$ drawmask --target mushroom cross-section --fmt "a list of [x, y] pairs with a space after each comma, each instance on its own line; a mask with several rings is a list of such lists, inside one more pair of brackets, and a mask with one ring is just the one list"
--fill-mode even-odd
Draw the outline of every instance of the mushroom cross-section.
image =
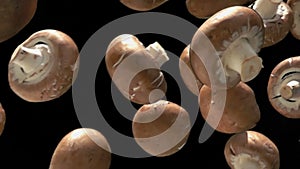
[[291, 118], [300, 118], [300, 61], [300, 56], [296, 56], [294, 57], [288, 58], [282, 61], [278, 64], [273, 69], [269, 78], [267, 89], [269, 99], [271, 104], [278, 112], [286, 117]]
[[120, 0], [121, 3], [127, 7], [134, 10], [139, 11], [148, 11], [156, 8], [168, 1], [169, 0]]
[[1, 102], [0, 105], [0, 134], [1, 136], [5, 127], [6, 119], [6, 117], [5, 110], [3, 108]]
[[[262, 68], [262, 60], [257, 54], [260, 50], [263, 44], [264, 32], [264, 28], [262, 18], [254, 10], [247, 7], [239, 6], [235, 6], [226, 8], [216, 13], [204, 22], [198, 29], [192, 38], [190, 54], [191, 65], [196, 75], [201, 82], [206, 85], [211, 86], [211, 81], [212, 79], [216, 80], [216, 85], [220, 86], [224, 86], [228, 88], [232, 87], [239, 83], [240, 81], [247, 82], [251, 80], [257, 76]], [[226, 78], [222, 78], [221, 74], [225, 71]], [[208, 47], [210, 43], [213, 47]], [[221, 62], [221, 64], [215, 64]]]
[[11, 57], [9, 64], [8, 76], [10, 88], [20, 97], [25, 100], [31, 102], [40, 102], [52, 100], [57, 98], [64, 94], [71, 86], [76, 77], [79, 64], [79, 52], [77, 46], [70, 36], [58, 30], [47, 29], [38, 31], [33, 34], [16, 48]]
[[294, 18], [293, 23], [293, 24], [291, 28], [290, 29], [291, 34], [297, 39], [300, 40], [300, 0], [288, 0], [287, 3], [290, 7], [293, 12], [293, 17], [294, 15], [293, 20]]

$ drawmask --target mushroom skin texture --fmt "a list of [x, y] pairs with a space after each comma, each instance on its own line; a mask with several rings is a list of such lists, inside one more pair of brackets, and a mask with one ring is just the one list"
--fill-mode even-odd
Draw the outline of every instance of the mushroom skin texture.
[[[116, 37], [112, 40], [107, 48], [105, 59], [106, 67], [111, 78], [114, 83], [121, 93], [127, 98], [131, 101], [138, 104], [145, 104], [157, 101], [164, 97], [167, 89], [167, 83], [161, 70], [160, 69], [161, 65], [169, 59], [165, 51], [158, 42], [151, 44], [146, 48], [139, 40], [136, 36], [129, 34], [123, 34]], [[129, 84], [125, 83], [128, 82]]]
[[269, 100], [274, 109], [278, 112], [284, 116], [288, 118], [300, 118], [300, 84], [299, 86], [300, 80], [300, 56], [296, 56], [285, 59], [276, 65], [272, 71], [269, 78], [267, 89]]
[[29, 102], [43, 102], [55, 99], [67, 92], [76, 78], [79, 64], [79, 52], [77, 46], [71, 37], [65, 33], [58, 30], [48, 29], [41, 30], [34, 33], [16, 48], [11, 57], [8, 67], [8, 73], [9, 85], [13, 92], [23, 99]]
[[156, 8], [168, 1], [169, 0], [120, 0], [121, 3], [127, 7], [134, 10], [139, 11], [148, 11]]
[[37, 8], [37, 4], [38, 0], [1, 0], [0, 3], [0, 42], [3, 42], [11, 38], [21, 31], [26, 25], [28, 25], [34, 16]]
[[191, 128], [189, 113], [183, 108], [177, 104], [172, 102], [163, 100], [156, 101], [158, 102], [143, 105], [136, 113], [133, 119], [132, 127], [133, 135], [138, 145], [145, 151], [151, 155], [158, 157], [162, 157], [169, 156], [181, 150], [187, 141]]
[[5, 111], [3, 108], [1, 102], [0, 105], [0, 136], [1, 136], [5, 127], [6, 120], [6, 116]]
[[276, 145], [266, 136], [259, 132], [255, 131], [249, 131], [246, 131], [232, 135], [225, 144], [224, 153], [226, 161], [231, 169], [279, 169], [280, 165], [280, 158], [279, 151]]
[[[241, 132], [254, 128], [260, 119], [260, 110], [258, 105], [256, 101], [255, 95], [253, 91], [246, 83], [241, 82], [233, 88], [227, 89], [226, 94], [226, 98], [215, 98], [218, 100], [211, 100], [212, 97], [215, 93], [209, 87], [205, 85], [201, 88], [199, 97], [199, 101], [200, 111], [202, 116], [207, 122], [209, 124], [212, 126], [214, 120], [208, 121], [207, 117], [209, 113], [213, 113], [213, 116], [217, 116], [221, 115], [222, 116], [216, 128], [216, 130], [222, 133], [227, 133], [229, 134]], [[225, 104], [224, 110], [216, 109], [210, 110], [213, 105], [217, 102], [221, 101], [217, 99], [226, 99]], [[222, 111], [221, 113], [216, 111]]]
[[179, 65], [180, 74], [184, 83], [190, 92], [191, 91], [194, 95], [198, 96], [199, 95], [199, 91], [203, 85], [197, 78], [194, 73], [191, 66], [190, 59], [190, 45], [189, 45], [185, 47], [180, 56]]
[[292, 26], [290, 29], [290, 31], [293, 37], [299, 40], [300, 40], [300, 17], [299, 19], [300, 15], [300, 0], [288, 0], [287, 3], [293, 12], [293, 20], [294, 18]]
[[256, 0], [186, 0], [186, 6], [189, 13], [197, 18], [202, 19], [206, 19], [208, 18], [217, 12], [223, 9], [228, 7], [240, 5], [238, 6], [247, 5], [248, 5], [254, 2]]
[[111, 151], [110, 146], [103, 134], [96, 130], [91, 128], [79, 128], [75, 129], [64, 136], [60, 141], [55, 149], [51, 158], [49, 169], [81, 169], [85, 168], [92, 169], [109, 169], [111, 162]]
[[[216, 81], [214, 85], [215, 85], [221, 88], [230, 88], [238, 84], [240, 81], [247, 82], [255, 78], [259, 73], [263, 66], [262, 64], [262, 60], [257, 54], [260, 50], [263, 44], [264, 32], [264, 27], [262, 19], [255, 10], [242, 6], [232, 6], [224, 9], [216, 13], [205, 21], [198, 29], [192, 38], [190, 54], [191, 65], [198, 79], [204, 84], [211, 87], [212, 78]], [[225, 79], [221, 76], [223, 71], [225, 75]], [[209, 47], [206, 45], [211, 45], [214, 47]]]
[[265, 34], [263, 47], [268, 47], [276, 44], [283, 40], [287, 35], [289, 33], [294, 21], [294, 16], [293, 12], [291, 8], [287, 3], [282, 0], [256, 0], [251, 6], [251, 8], [258, 12], [261, 17], [263, 18], [265, 29]]

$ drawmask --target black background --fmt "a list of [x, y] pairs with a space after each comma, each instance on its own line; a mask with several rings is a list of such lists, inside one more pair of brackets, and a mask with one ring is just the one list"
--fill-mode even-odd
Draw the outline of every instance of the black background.
[[[14, 94], [9, 87], [7, 79], [7, 69], [9, 60], [15, 48], [33, 33], [43, 29], [56, 29], [64, 32], [73, 38], [80, 50], [88, 39], [100, 28], [112, 21], [126, 15], [139, 12], [128, 8], [116, 0], [97, 1], [91, 0], [80, 1], [68, 0], [51, 0], [47, 1], [39, 1], [35, 15], [29, 24], [15, 36], [0, 44], [0, 100], [6, 112], [7, 118], [6, 125], [3, 133], [0, 137], [0, 168], [48, 168], [53, 151], [62, 137], [73, 129], [81, 127], [74, 110], [71, 89], [61, 97], [52, 101], [40, 103], [31, 103], [23, 100]], [[267, 84], [271, 70], [282, 60], [289, 57], [300, 55], [299, 41], [289, 34], [284, 40], [273, 46], [261, 49], [259, 56], [263, 58], [264, 67], [258, 76], [247, 84], [254, 90], [261, 112], [261, 119], [253, 130], [263, 133], [275, 143], [280, 151], [281, 169], [299, 168], [300, 152], [300, 121], [296, 119], [288, 119], [276, 112], [269, 103], [267, 95]], [[225, 160], [223, 150], [227, 139], [232, 135], [216, 132], [203, 144], [198, 143], [198, 138], [204, 122], [201, 116], [198, 116], [196, 123], [193, 127], [187, 144], [177, 153], [168, 157], [128, 158], [112, 154], [111, 169], [119, 168], [120, 164], [124, 168], [158, 168], [183, 165], [187, 168], [229, 168]], [[131, 135], [131, 123], [120, 117], [113, 107], [110, 96], [110, 79], [103, 64], [101, 64], [98, 71], [98, 77], [102, 79], [95, 81], [96, 86], [95, 90], [99, 104], [112, 127], [125, 134]], [[204, 20], [198, 19], [187, 12], [185, 1], [170, 1], [151, 11], [154, 12], [162, 12], [175, 15], [184, 18], [199, 27]], [[171, 51], [179, 56], [185, 45], [171, 38], [160, 35], [140, 35], [141, 40], [145, 45], [157, 41], [167, 50]], [[166, 98], [180, 104], [178, 87], [171, 85]], [[167, 76], [167, 80], [173, 83], [174, 79]]]

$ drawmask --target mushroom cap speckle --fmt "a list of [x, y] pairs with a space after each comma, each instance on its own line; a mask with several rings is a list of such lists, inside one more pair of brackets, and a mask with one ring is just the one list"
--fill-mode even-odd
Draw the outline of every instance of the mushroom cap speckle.
[[120, 2], [129, 8], [137, 11], [148, 11], [158, 7], [159, 6], [168, 1], [169, 0], [120, 0]]

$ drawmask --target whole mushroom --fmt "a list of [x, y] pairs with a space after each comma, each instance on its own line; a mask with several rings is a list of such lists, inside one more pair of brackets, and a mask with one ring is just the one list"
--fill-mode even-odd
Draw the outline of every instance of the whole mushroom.
[[121, 3], [127, 7], [134, 10], [139, 11], [148, 11], [158, 7], [159, 6], [163, 4], [169, 0], [120, 0]]
[[231, 136], [228, 140], [225, 145], [224, 152], [225, 158], [227, 162], [231, 169], [279, 169], [280, 165], [280, 160], [279, 151], [277, 147], [272, 140], [271, 141], [268, 137], [261, 133], [256, 131], [243, 131], [245, 132], [238, 133]]
[[1, 102], [0, 105], [0, 136], [1, 136], [4, 130], [6, 121], [6, 117], [5, 110], [3, 108]]
[[41, 30], [34, 33], [27, 39], [17, 47], [13, 53], [9, 62], [8, 77], [10, 87], [18, 96], [27, 101], [32, 102], [40, 102], [49, 101], [57, 98], [64, 94], [71, 86], [76, 77], [79, 64], [79, 52], [77, 46], [71, 37], [65, 33], [58, 30], [46, 29], [45, 30]]
[[300, 15], [300, 1], [298, 0], [288, 0], [287, 3], [290, 7], [293, 12], [293, 24], [291, 28], [290, 27], [290, 31], [292, 35], [292, 36], [299, 40], [300, 40], [300, 17], [299, 19]]

